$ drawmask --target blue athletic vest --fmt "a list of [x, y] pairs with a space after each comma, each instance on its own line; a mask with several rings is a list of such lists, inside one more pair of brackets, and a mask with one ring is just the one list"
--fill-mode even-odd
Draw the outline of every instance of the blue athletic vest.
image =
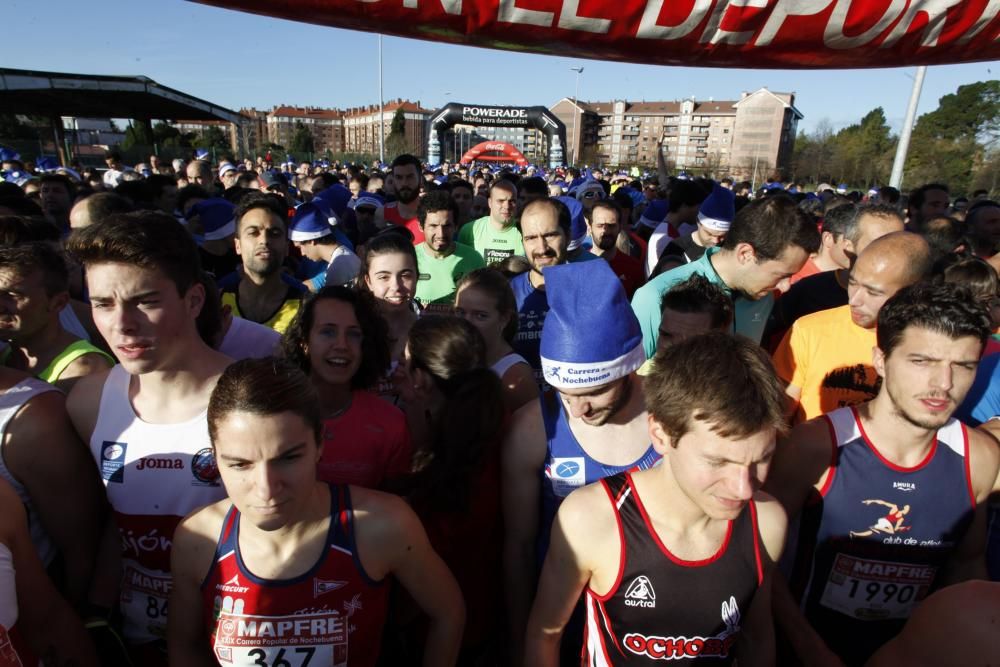
[[826, 415], [835, 443], [830, 473], [816, 505], [807, 509], [802, 526], [805, 546], [811, 544], [808, 536], [815, 535], [811, 548], [800, 549], [799, 571], [808, 578], [802, 604], [807, 617], [829, 646], [848, 664], [862, 664], [880, 646], [898, 633], [916, 605], [934, 589], [942, 568], [966, 532], [976, 505], [969, 472], [968, 439], [964, 424], [953, 419], [938, 431], [933, 447], [924, 461], [912, 468], [902, 468], [886, 460], [871, 443], [854, 408], [842, 408]]
[[546, 292], [531, 285], [529, 279], [530, 271], [512, 278], [510, 284], [515, 296], [519, 320], [518, 332], [511, 344], [513, 349], [526, 360], [533, 370], [536, 382], [540, 388], [546, 387], [541, 370], [540, 351], [540, 343], [545, 316], [549, 309]]
[[560, 504], [573, 490], [619, 473], [650, 468], [660, 460], [660, 456], [651, 444], [641, 458], [627, 465], [617, 466], [604, 464], [592, 458], [586, 453], [573, 434], [566, 417], [566, 412], [555, 390], [549, 389], [539, 397], [544, 423], [547, 442], [547, 453], [542, 474], [542, 509], [538, 543], [539, 562], [543, 562], [548, 547], [551, 528]]

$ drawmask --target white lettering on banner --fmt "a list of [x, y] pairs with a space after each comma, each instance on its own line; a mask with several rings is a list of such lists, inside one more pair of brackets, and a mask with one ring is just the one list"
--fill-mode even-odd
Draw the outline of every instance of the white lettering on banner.
[[522, 108], [504, 108], [482, 107], [469, 107], [467, 106], [462, 109], [463, 116], [471, 117], [508, 118], [528, 118], [527, 110]]
[[838, 0], [824, 32], [824, 44], [830, 48], [839, 49], [849, 49], [864, 45], [870, 42], [880, 34], [897, 18], [906, 6], [907, 0], [892, 0], [879, 20], [869, 29], [862, 34], [850, 37], [844, 34], [845, 23], [853, 0]]
[[727, 11], [731, 7], [743, 7], [766, 8], [770, 0], [732, 0], [728, 3], [717, 3], [708, 24], [702, 33], [700, 43], [718, 44], [722, 43], [733, 44], [745, 44], [753, 37], [753, 31], [728, 31], [720, 28]]
[[604, 34], [608, 32], [611, 24], [611, 20], [607, 19], [578, 16], [579, 6], [579, 0], [564, 0], [562, 11], [559, 19], [558, 26], [563, 29], [584, 31], [593, 33]]
[[521, 8], [515, 5], [515, 0], [499, 0], [498, 15], [497, 20], [502, 23], [512, 23], [530, 25], [551, 28], [554, 20], [554, 14], [550, 12], [545, 12]]
[[963, 0], [926, 0], [921, 3], [911, 3], [902, 18], [880, 45], [882, 49], [891, 47], [906, 33], [916, 18], [918, 14], [924, 14], [927, 19], [921, 46], [928, 47], [936, 46], [947, 18], [947, 10], [952, 7], [961, 4]]
[[689, 34], [704, 18], [711, 6], [713, 0], [696, 0], [690, 14], [685, 21], [676, 26], [661, 26], [657, 22], [665, 0], [648, 0], [635, 37], [642, 39], [652, 39], [671, 40], [683, 38]]
[[829, 6], [831, 0], [777, 0], [765, 24], [754, 42], [755, 47], [766, 46], [770, 44], [786, 20], [790, 16], [806, 16], [818, 14]]
[[[549, 51], [559, 45], [567, 55], [638, 62], [666, 64], [688, 54], [703, 65], [755, 65], [758, 60], [765, 66], [820, 67], [899, 66], [988, 60], [1000, 56], [997, 18], [1000, 14], [1000, 0], [965, 2], [961, 0], [712, 0], [694, 0], [680, 4], [666, 0], [627, 0], [614, 5], [613, 15], [603, 2], [583, 10], [580, 0], [497, 0], [496, 10], [485, 0], [358, 0], [365, 4], [382, 2], [380, 15], [361, 18], [389, 34], [424, 36], [431, 33], [445, 41], [514, 49]], [[259, 0], [241, 0], [262, 13], [310, 21], [313, 0], [285, 0], [280, 4]], [[648, 50], [644, 45], [645, 40], [659, 40], [670, 44], [663, 50]], [[470, 116], [495, 119], [497, 125], [515, 125], [502, 115]], [[553, 30], [546, 35], [537, 30], [511, 30], [511, 24]], [[335, 12], [321, 22], [343, 28]], [[978, 37], [982, 48], [974, 51], [962, 47]], [[332, 6], [355, 4], [349, 0], [324, 0]], [[517, 6], [528, 1], [533, 8]], [[393, 9], [406, 10], [393, 16]], [[608, 10], [608, 16], [593, 15]], [[476, 20], [454, 21], [462, 17]], [[909, 34], [917, 39], [902, 39]]]
[[[979, 19], [973, 24], [972, 29], [966, 32], [958, 41], [960, 43], [966, 43], [976, 36], [984, 28], [1000, 14], [1000, 0], [990, 0]], [[998, 35], [995, 41], [1000, 41], [1000, 35]]]

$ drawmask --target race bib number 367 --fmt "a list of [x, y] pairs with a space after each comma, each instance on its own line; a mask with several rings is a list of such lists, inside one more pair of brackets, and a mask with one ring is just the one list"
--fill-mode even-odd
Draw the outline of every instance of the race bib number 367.
[[237, 667], [325, 667], [347, 665], [348, 649], [348, 637], [347, 618], [333, 611], [283, 616], [258, 616], [234, 614], [222, 611], [217, 621], [213, 648], [219, 664]]
[[821, 599], [821, 605], [860, 620], [883, 620], [908, 618], [916, 604], [927, 595], [936, 573], [936, 567], [856, 558], [845, 554], [837, 554]]

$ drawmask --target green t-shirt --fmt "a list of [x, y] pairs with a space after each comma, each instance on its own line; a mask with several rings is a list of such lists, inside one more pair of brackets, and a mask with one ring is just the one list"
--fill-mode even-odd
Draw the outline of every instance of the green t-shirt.
[[463, 226], [459, 233], [458, 242], [472, 248], [482, 256], [487, 266], [515, 255], [524, 256], [522, 236], [515, 224], [498, 232], [492, 225], [488, 215]]
[[433, 257], [428, 253], [426, 243], [421, 243], [415, 247], [418, 263], [418, 278], [415, 299], [425, 306], [429, 304], [442, 304], [451, 305], [454, 299], [456, 284], [460, 278], [471, 271], [484, 266], [483, 258], [472, 248], [456, 242], [454, 251], [449, 256], [439, 259]]

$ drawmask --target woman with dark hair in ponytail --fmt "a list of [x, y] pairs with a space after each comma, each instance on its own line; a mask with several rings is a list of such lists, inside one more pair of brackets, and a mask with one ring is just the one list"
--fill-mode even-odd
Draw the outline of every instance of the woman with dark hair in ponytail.
[[461, 664], [476, 664], [476, 658], [501, 651], [497, 645], [503, 618], [501, 543], [502, 534], [499, 485], [500, 469], [499, 445], [506, 416], [500, 379], [486, 364], [486, 345], [479, 331], [466, 320], [448, 316], [424, 316], [412, 325], [405, 351], [407, 379], [414, 395], [405, 399], [422, 409], [427, 421], [428, 439], [415, 453], [414, 472], [409, 489], [410, 502], [423, 521], [433, 545], [458, 580], [467, 604], [467, 623]]

